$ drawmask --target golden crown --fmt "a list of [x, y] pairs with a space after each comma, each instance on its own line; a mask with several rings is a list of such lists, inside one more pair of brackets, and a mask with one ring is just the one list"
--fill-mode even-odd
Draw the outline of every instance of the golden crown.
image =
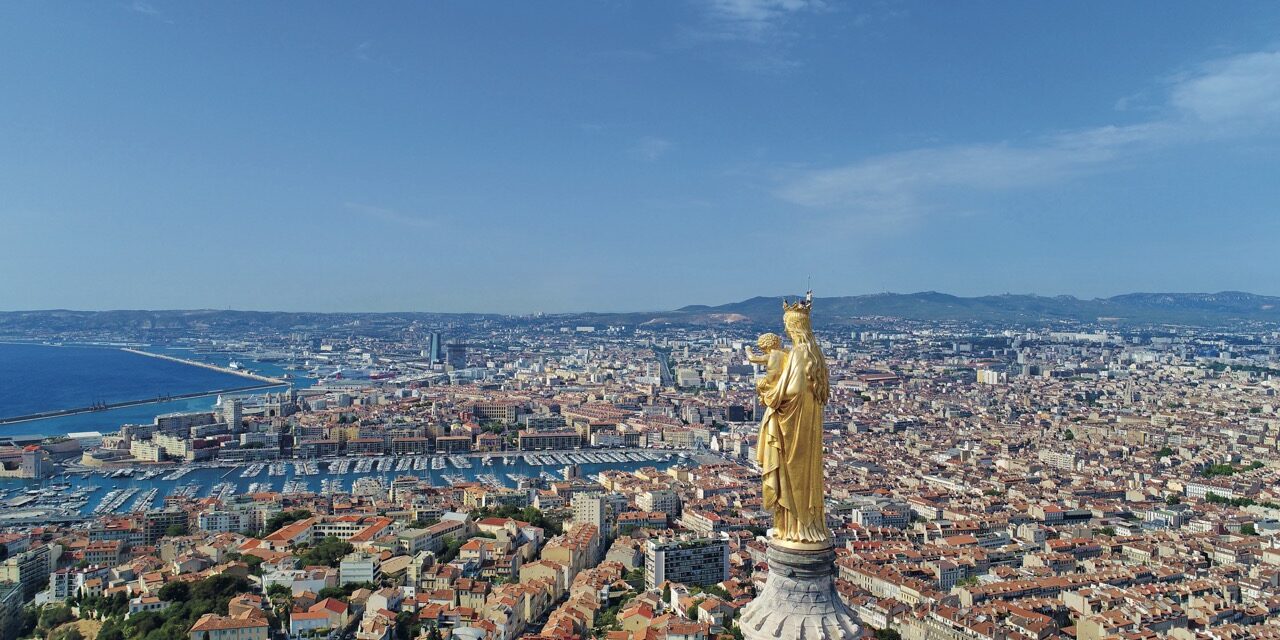
[[813, 297], [811, 290], [806, 293], [805, 298], [796, 301], [794, 304], [790, 303], [784, 298], [783, 303], [784, 314], [795, 313], [800, 313], [808, 316], [811, 310]]

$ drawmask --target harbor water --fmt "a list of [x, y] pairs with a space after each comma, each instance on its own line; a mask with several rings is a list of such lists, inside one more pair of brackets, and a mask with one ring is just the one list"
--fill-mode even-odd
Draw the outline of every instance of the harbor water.
[[[246, 386], [254, 381], [240, 376], [125, 352], [116, 347], [96, 346], [59, 346], [0, 343], [0, 417], [86, 406], [96, 403], [151, 399], [163, 396]], [[219, 393], [198, 397], [157, 401], [132, 406], [24, 421], [0, 426], [0, 435], [30, 435], [51, 436], [77, 432], [115, 432], [124, 424], [149, 424], [156, 416], [170, 413], [204, 411], [214, 408]], [[141, 350], [221, 366], [229, 365], [229, 355], [200, 353], [186, 348], [148, 346]], [[261, 375], [279, 378], [290, 372], [276, 364], [240, 359], [245, 367]], [[288, 383], [296, 388], [305, 388], [314, 383], [313, 379], [295, 373]], [[286, 388], [282, 386], [247, 393], [262, 393]]]
[[515, 487], [522, 476], [561, 480], [563, 467], [576, 463], [583, 477], [589, 478], [605, 470], [633, 470], [648, 466], [664, 469], [686, 458], [658, 450], [628, 450], [485, 454], [460, 456], [430, 455], [352, 457], [249, 463], [145, 467], [60, 475], [43, 481], [0, 479], [0, 511], [60, 507], [66, 516], [137, 512], [162, 507], [165, 496], [182, 494], [191, 497], [230, 497], [238, 494], [272, 491], [281, 492], [348, 493], [359, 478], [376, 478], [387, 488], [395, 478], [410, 476], [420, 478], [435, 486], [447, 486], [461, 482], [479, 482], [493, 486]]

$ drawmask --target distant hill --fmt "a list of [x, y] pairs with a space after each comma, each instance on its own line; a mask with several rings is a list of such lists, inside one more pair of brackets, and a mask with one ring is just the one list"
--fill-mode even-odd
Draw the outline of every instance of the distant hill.
[[[1132, 293], [1107, 298], [1081, 299], [1071, 296], [1007, 295], [964, 297], [930, 291], [906, 294], [887, 293], [856, 296], [818, 298], [814, 301], [825, 322], [853, 321], [872, 318], [894, 318], [922, 321], [982, 321], [1024, 324], [1043, 324], [1057, 321], [1180, 324], [1199, 326], [1215, 326], [1254, 321], [1280, 323], [1280, 298], [1240, 292], [1200, 293]], [[664, 313], [646, 314], [648, 322], [716, 323], [736, 320], [758, 322], [777, 321], [782, 296], [752, 298], [744, 301], [715, 306], [695, 305]]]
[[[643, 325], [711, 325], [740, 323], [772, 325], [779, 321], [782, 295], [712, 306], [694, 305], [670, 311], [619, 313], [576, 313], [549, 315], [539, 319], [522, 319], [494, 314], [404, 313], [358, 313], [259, 312], [226, 310], [108, 311], [75, 311], [59, 310], [0, 312], [0, 335], [37, 334], [51, 336], [93, 331], [159, 337], [208, 332], [230, 335], [247, 332], [342, 331], [364, 335], [395, 334], [408, 324], [469, 326], [478, 321]], [[1082, 299], [1070, 296], [1048, 297], [1028, 294], [964, 297], [930, 291], [906, 294], [889, 293], [819, 298], [814, 301], [823, 324], [851, 324], [870, 319], [1007, 323], [1013, 325], [1047, 325], [1062, 322], [1226, 326], [1252, 322], [1280, 324], [1280, 297], [1230, 291], [1215, 293], [1131, 293], [1108, 298]]]

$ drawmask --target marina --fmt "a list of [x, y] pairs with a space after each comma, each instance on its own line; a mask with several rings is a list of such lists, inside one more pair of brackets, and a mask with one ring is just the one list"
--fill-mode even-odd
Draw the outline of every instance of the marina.
[[151, 468], [129, 467], [101, 471], [64, 473], [42, 483], [15, 479], [0, 480], [0, 505], [25, 513], [45, 513], [62, 520], [101, 515], [139, 513], [162, 507], [166, 497], [229, 499], [238, 494], [277, 491], [288, 493], [319, 492], [330, 494], [374, 490], [397, 477], [415, 476], [440, 487], [474, 481], [492, 487], [515, 487], [521, 480], [536, 477], [559, 482], [563, 468], [575, 464], [586, 478], [608, 469], [633, 470], [647, 465], [662, 468], [679, 463], [690, 463], [685, 452], [644, 449], [522, 453], [479, 453], [444, 455], [342, 457], [324, 459], [242, 463], [193, 463], [174, 468]]

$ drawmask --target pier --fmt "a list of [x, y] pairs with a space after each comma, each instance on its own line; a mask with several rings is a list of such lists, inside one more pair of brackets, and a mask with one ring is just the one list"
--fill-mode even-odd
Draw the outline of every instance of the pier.
[[260, 375], [227, 367], [222, 367], [208, 363], [140, 350], [125, 347], [120, 350], [126, 352], [180, 363], [248, 378], [275, 385], [287, 385], [287, 381]]

